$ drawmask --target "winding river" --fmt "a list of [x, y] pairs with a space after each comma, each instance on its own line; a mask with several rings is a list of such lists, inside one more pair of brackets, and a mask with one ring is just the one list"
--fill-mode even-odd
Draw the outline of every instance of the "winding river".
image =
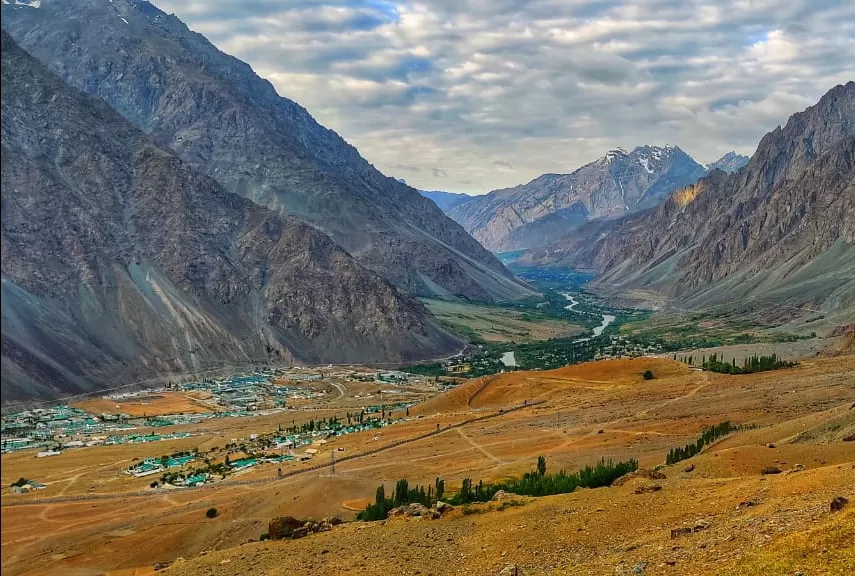
[[[608, 325], [610, 325], [616, 318], [615, 316], [607, 314], [602, 314], [602, 320], [601, 324], [593, 329], [593, 336], [575, 340], [574, 343], [587, 341], [594, 337], [600, 336]], [[579, 303], [571, 293], [562, 293], [562, 295], [571, 303], [564, 307], [567, 310], [572, 311]]]

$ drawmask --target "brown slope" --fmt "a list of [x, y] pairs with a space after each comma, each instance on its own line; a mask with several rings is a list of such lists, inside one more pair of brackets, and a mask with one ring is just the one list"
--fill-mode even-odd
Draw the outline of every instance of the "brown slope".
[[227, 190], [249, 198], [280, 213], [300, 216], [325, 232], [364, 265], [409, 292], [421, 295], [460, 296], [480, 300], [511, 299], [530, 293], [495, 258], [416, 190], [381, 174], [337, 134], [319, 125], [300, 105], [278, 95], [270, 83], [257, 76], [248, 65], [219, 51], [202, 36], [192, 32], [179, 20], [143, 0], [79, 0], [70, 4], [61, 0], [44, 0], [37, 9], [15, 4], [3, 4], [3, 27], [25, 48], [72, 86], [103, 99], [139, 128], [153, 135], [159, 145], [173, 150], [189, 164], [215, 179]]
[[[834, 273], [835, 265], [850, 267], [855, 234], [855, 169], [852, 164], [855, 133], [855, 83], [851, 82], [828, 92], [818, 104], [792, 117], [784, 128], [779, 128], [765, 136], [748, 166], [730, 176], [718, 171], [673, 195], [655, 210], [611, 222], [592, 223], [535, 255], [534, 260], [559, 262], [602, 272], [602, 284], [651, 287], [670, 295], [692, 295], [734, 278], [748, 286], [751, 278], [763, 278], [762, 293], [783, 285], [808, 265], [833, 252], [814, 274]], [[821, 286], [806, 286], [798, 301], [842, 299], [855, 288], [845, 274], [837, 274]], [[712, 299], [722, 299], [734, 295], [730, 285]]]
[[458, 342], [435, 325], [424, 306], [360, 265], [323, 233], [297, 220], [287, 219], [227, 191], [154, 143], [102, 102], [72, 90], [17, 46], [4, 31], [2, 49], [2, 377], [3, 402], [117, 386], [158, 375], [273, 362], [364, 362], [436, 356], [455, 348]]

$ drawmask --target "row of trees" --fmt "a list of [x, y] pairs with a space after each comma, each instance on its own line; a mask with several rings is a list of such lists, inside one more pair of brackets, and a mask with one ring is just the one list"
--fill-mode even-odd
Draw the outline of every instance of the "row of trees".
[[717, 355], [713, 354], [708, 360], [704, 358], [702, 363], [702, 367], [714, 372], [729, 374], [746, 374], [792, 367], [798, 364], [778, 358], [774, 352], [771, 356], [760, 356], [756, 355], [744, 358], [741, 366], [738, 365], [734, 357], [728, 364], [723, 358], [719, 359]]
[[[545, 457], [539, 456], [536, 470], [526, 473], [521, 479], [514, 478], [500, 483], [485, 483], [481, 480], [475, 485], [469, 477], [462, 481], [461, 489], [448, 500], [455, 505], [490, 501], [499, 490], [529, 496], [545, 496], [572, 492], [579, 487], [594, 488], [611, 485], [614, 480], [638, 468], [638, 462], [634, 459], [616, 463], [611, 460], [602, 459], [593, 466], [588, 466], [574, 473], [569, 473], [563, 469], [554, 474], [547, 473]], [[356, 518], [360, 520], [369, 521], [385, 519], [392, 508], [413, 503], [420, 503], [428, 507], [443, 499], [445, 491], [445, 481], [437, 477], [433, 486], [420, 486], [410, 487], [407, 480], [403, 479], [398, 481], [391, 498], [387, 498], [384, 485], [378, 487], [375, 496], [375, 502], [369, 505]]]
[[547, 473], [545, 457], [540, 456], [536, 470], [524, 474], [522, 478], [513, 478], [506, 481], [493, 484], [479, 481], [477, 485], [473, 485], [470, 479], [464, 479], [461, 490], [449, 501], [454, 504], [489, 501], [500, 490], [521, 495], [538, 497], [572, 492], [581, 487], [594, 488], [611, 485], [614, 480], [638, 468], [638, 462], [634, 459], [618, 462], [603, 458], [593, 466], [586, 466], [577, 472], [569, 473], [563, 469], [554, 474]]
[[681, 448], [672, 448], [668, 453], [666, 460], [666, 464], [670, 465], [692, 457], [700, 452], [705, 446], [726, 435], [738, 430], [740, 428], [731, 424], [730, 421], [725, 421], [706, 429], [705, 429], [696, 442], [688, 444]]

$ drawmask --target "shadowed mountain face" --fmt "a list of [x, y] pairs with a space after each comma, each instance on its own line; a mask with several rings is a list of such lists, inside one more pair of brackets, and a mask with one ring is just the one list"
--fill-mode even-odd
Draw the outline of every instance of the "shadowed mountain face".
[[647, 287], [672, 295], [691, 297], [700, 302], [713, 302], [753, 296], [774, 297], [779, 301], [824, 303], [829, 309], [855, 306], [855, 129], [855, 81], [831, 89], [816, 105], [792, 116], [786, 124], [765, 135], [747, 166], [731, 175], [718, 171], [673, 194], [659, 208], [614, 221], [591, 223], [532, 255], [533, 260], [574, 266], [602, 272], [601, 283], [625, 287]]
[[291, 361], [304, 363], [393, 361], [437, 356], [455, 350], [459, 342], [437, 327], [422, 304], [363, 267], [322, 232], [294, 218], [286, 218], [228, 191], [155, 142], [102, 102], [70, 88], [2, 33], [2, 402], [109, 388], [164, 374]]
[[620, 149], [611, 151], [603, 157], [569, 174], [545, 174], [524, 185], [491, 192], [453, 206], [448, 213], [486, 247], [496, 252], [536, 247], [550, 242], [591, 219], [616, 217], [654, 206], [664, 197], [677, 189], [692, 183], [705, 174], [706, 170], [678, 147], [660, 147], [641, 146], [628, 153]]
[[139, 128], [150, 134], [158, 145], [175, 151], [189, 165], [215, 179], [226, 189], [282, 214], [299, 216], [327, 233], [359, 262], [401, 288], [416, 295], [459, 296], [481, 300], [510, 299], [531, 293], [500, 262], [417, 191], [380, 173], [338, 135], [318, 124], [300, 105], [278, 95], [270, 83], [258, 77], [248, 65], [221, 52], [178, 20], [143, 0], [42, 0], [39, 7], [3, 3], [3, 26], [18, 43], [73, 87], [101, 98]]

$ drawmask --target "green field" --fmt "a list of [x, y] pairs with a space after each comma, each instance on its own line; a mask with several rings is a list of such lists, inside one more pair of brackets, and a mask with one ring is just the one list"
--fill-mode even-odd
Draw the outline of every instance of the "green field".
[[584, 327], [558, 318], [554, 318], [533, 310], [522, 310], [477, 304], [425, 299], [424, 303], [446, 328], [471, 341], [497, 342], [528, 342], [573, 336], [584, 332]]

